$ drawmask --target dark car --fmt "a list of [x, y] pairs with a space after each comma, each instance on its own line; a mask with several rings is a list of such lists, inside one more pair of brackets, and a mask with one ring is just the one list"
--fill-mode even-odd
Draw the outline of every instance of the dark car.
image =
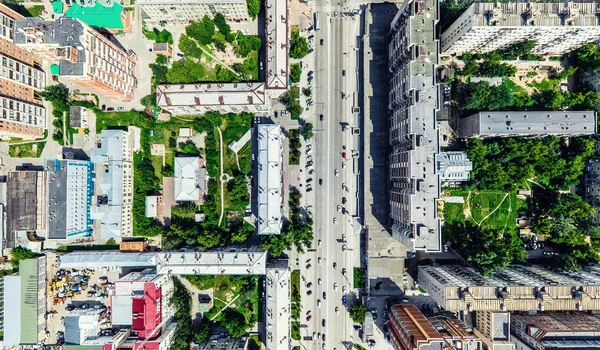
[[311, 320], [312, 318], [312, 317], [310, 314], [306, 319], [307, 322]]
[[326, 326], [326, 322], [324, 318], [322, 321], [322, 326], [325, 327]]
[[114, 111], [114, 107], [109, 107], [105, 110], [110, 111]]
[[311, 288], [313, 284], [314, 283], [310, 282], [308, 283], [307, 283], [306, 287], [309, 288]]
[[307, 293], [307, 295], [312, 295], [312, 291], [310, 290], [308, 290]]
[[342, 76], [346, 76], [346, 70], [342, 70]]
[[323, 184], [323, 180], [321, 179], [319, 179], [319, 185], [322, 185]]
[[326, 300], [326, 292], [323, 292], [323, 300]]
[[342, 204], [346, 204], [347, 201], [345, 197], [342, 197]]
[[105, 111], [106, 110], [106, 106], [104, 103], [101, 107], [102, 111]]
[[322, 120], [323, 122], [323, 114], [320, 114], [320, 118], [319, 116], [321, 122]]
[[320, 39], [320, 44], [321, 46], [324, 45], [324, 39]]

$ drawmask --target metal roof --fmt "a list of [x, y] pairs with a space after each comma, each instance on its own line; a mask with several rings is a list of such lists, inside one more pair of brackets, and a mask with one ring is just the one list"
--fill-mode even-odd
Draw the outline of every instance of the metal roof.
[[247, 105], [264, 105], [266, 101], [265, 96], [265, 83], [246, 82], [244, 83], [206, 83], [184, 84], [167, 84], [157, 85], [156, 89], [157, 101], [158, 106], [168, 111], [169, 107], [188, 106], [203, 106], [208, 107], [212, 106], [219, 107], [223, 105], [231, 106], [236, 105], [242, 106]]
[[289, 296], [290, 290], [290, 271], [286, 263], [286, 266], [270, 268], [266, 269], [266, 298], [265, 327], [266, 338], [264, 343], [267, 350], [277, 349], [286, 350], [290, 349], [290, 300]]
[[175, 157], [174, 170], [174, 197], [175, 201], [196, 201], [200, 199], [200, 183], [206, 180], [205, 178], [201, 178], [200, 169], [200, 157]]
[[267, 57], [266, 62], [266, 83], [268, 89], [287, 89], [289, 76], [288, 71], [288, 8], [286, 0], [265, 0], [266, 20], [265, 36], [266, 53]]
[[3, 340], [6, 347], [16, 346], [20, 344], [21, 334], [21, 305], [22, 301], [21, 286], [21, 276], [4, 276], [4, 296], [3, 294], [4, 302], [4, 327], [3, 325], [4, 336]]
[[257, 188], [257, 225], [259, 234], [280, 234], [282, 223], [282, 203], [283, 199], [282, 192], [282, 150], [281, 129], [279, 125], [269, 124], [257, 124], [256, 130], [257, 146], [257, 161], [258, 165]]

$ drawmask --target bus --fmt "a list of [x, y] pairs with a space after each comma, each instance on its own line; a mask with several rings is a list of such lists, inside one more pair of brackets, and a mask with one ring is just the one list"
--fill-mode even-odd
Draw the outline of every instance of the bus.
[[314, 14], [314, 25], [315, 31], [319, 31], [319, 14], [320, 13], [316, 12]]

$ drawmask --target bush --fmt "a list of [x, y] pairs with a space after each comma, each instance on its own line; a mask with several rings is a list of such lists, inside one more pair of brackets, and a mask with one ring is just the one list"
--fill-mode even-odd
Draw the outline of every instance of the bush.
[[307, 42], [306, 38], [300, 36], [298, 29], [297, 28], [294, 30], [292, 30], [291, 37], [290, 50], [290, 54], [289, 54], [291, 58], [300, 59], [306, 56], [309, 52], [308, 42]]
[[299, 83], [301, 79], [302, 70], [299, 64], [297, 63], [293, 63], [295, 64], [291, 64], [290, 69], [290, 78], [293, 84], [294, 83]]
[[260, 12], [261, 8], [261, 1], [259, 0], [246, 0], [249, 15], [254, 21]]
[[158, 64], [162, 64], [166, 65], [168, 62], [167, 56], [160, 54], [159, 53], [156, 57], [156, 63]]

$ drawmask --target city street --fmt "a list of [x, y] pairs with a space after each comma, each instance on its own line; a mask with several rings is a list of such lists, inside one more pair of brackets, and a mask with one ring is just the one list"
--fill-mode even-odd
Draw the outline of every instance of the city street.
[[[315, 86], [313, 94], [315, 103], [312, 118], [315, 132], [314, 143], [315, 180], [314, 191], [314, 210], [315, 220], [313, 249], [300, 257], [301, 286], [303, 305], [301, 319], [301, 337], [311, 336], [314, 340], [301, 342], [305, 349], [344, 349], [357, 339], [347, 308], [342, 304], [342, 296], [346, 295], [349, 307], [357, 297], [353, 288], [353, 268], [360, 265], [360, 227], [355, 218], [358, 212], [357, 192], [359, 136], [352, 136], [352, 126], [358, 126], [358, 114], [352, 114], [352, 108], [358, 102], [358, 53], [355, 49], [360, 33], [361, 16], [344, 16], [342, 6], [332, 6], [323, 0], [315, 3], [314, 11], [319, 13], [319, 30], [310, 34], [315, 34], [314, 73]], [[307, 321], [308, 310], [313, 317]], [[313, 268], [306, 269], [308, 262]]]

